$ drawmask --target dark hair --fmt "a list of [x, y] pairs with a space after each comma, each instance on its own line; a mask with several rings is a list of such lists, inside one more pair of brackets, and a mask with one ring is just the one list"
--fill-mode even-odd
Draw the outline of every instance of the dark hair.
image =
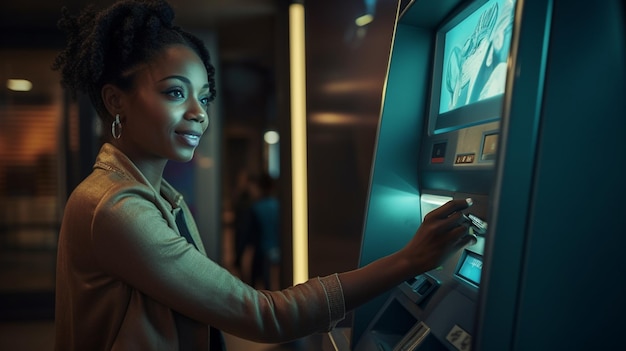
[[110, 83], [122, 89], [130, 89], [133, 83], [132, 69], [138, 65], [149, 61], [166, 47], [176, 44], [186, 45], [197, 53], [207, 69], [211, 101], [215, 96], [214, 68], [210, 62], [210, 55], [203, 42], [195, 36], [172, 24], [174, 17], [174, 10], [165, 0], [123, 0], [99, 12], [95, 11], [93, 6], [89, 6], [82, 11], [78, 17], [71, 16], [66, 7], [62, 11], [62, 17], [58, 24], [59, 28], [67, 33], [67, 46], [56, 58], [52, 66], [53, 70], [60, 70], [62, 75], [61, 83], [74, 97], [79, 90], [87, 94], [99, 115], [103, 120], [110, 118], [101, 97], [101, 90], [104, 85]]

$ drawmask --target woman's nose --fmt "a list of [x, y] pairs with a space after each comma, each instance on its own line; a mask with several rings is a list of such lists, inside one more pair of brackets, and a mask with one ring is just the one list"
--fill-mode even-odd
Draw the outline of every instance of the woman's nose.
[[186, 118], [197, 121], [197, 122], [202, 123], [209, 118], [206, 111], [203, 105], [198, 102], [196, 102], [193, 107], [192, 107], [188, 110], [186, 114]]

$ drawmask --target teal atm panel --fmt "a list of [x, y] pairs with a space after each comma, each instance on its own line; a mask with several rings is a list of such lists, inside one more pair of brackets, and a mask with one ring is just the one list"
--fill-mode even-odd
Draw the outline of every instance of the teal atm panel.
[[[403, 247], [415, 232], [421, 222], [418, 179], [416, 161], [420, 147], [420, 135], [423, 128], [423, 120], [419, 117], [425, 108], [428, 83], [424, 78], [428, 76], [429, 48], [431, 44], [431, 37], [427, 31], [409, 26], [398, 25], [396, 29], [393, 52], [388, 74], [381, 119], [379, 127], [366, 216], [359, 265], [363, 266], [378, 258], [385, 256]], [[357, 339], [386, 299], [386, 294], [356, 310], [354, 314], [352, 337]], [[396, 67], [408, 67], [401, 70]]]
[[626, 261], [623, 254], [626, 243], [623, 215], [626, 211], [626, 151], [626, 22], [626, 4], [619, 0], [610, 0], [594, 2], [577, 0], [525, 0], [520, 32], [518, 59], [512, 63], [517, 74], [512, 90], [509, 115], [504, 119], [507, 139], [497, 177], [499, 191], [495, 197], [495, 211], [492, 222], [493, 240], [488, 244], [481, 291], [476, 349], [481, 351], [616, 350], [625, 350], [622, 334], [626, 328], [626, 277]]
[[[420, 208], [420, 202], [425, 194], [446, 196], [450, 198], [474, 197], [478, 204], [472, 208], [480, 212], [479, 216], [486, 220], [489, 204], [489, 193], [492, 187], [499, 128], [501, 96], [490, 97], [484, 101], [468, 100], [459, 108], [440, 116], [436, 108], [433, 113], [434, 90], [441, 89], [442, 69], [433, 67], [443, 64], [442, 35], [444, 27], [450, 28], [469, 16], [475, 15], [465, 36], [470, 41], [474, 28], [478, 27], [485, 31], [479, 24], [482, 12], [489, 20], [487, 31], [492, 31], [499, 25], [497, 12], [488, 10], [502, 5], [505, 0], [479, 1], [460, 1], [416, 0], [402, 11], [396, 25], [383, 101], [361, 250], [360, 267], [403, 247], [410, 239], [420, 224], [424, 213]], [[396, 292], [392, 291], [354, 311], [352, 341], [355, 345], [366, 331], [375, 333], [386, 323], [380, 322], [373, 330], [371, 324], [375, 317], [387, 320], [387, 315], [381, 315], [381, 309]], [[433, 272], [433, 279], [451, 280], [453, 273], [449, 268], [447, 277], [440, 277], [442, 272]], [[481, 56], [486, 57], [489, 40], [480, 42]], [[457, 261], [451, 260], [446, 266], [454, 268]], [[454, 44], [462, 49], [465, 42], [461, 41]], [[473, 69], [477, 77], [480, 70]], [[457, 113], [464, 110], [466, 115]]]
[[[474, 196], [482, 203], [476, 214], [489, 222], [479, 250], [465, 249], [440, 269], [413, 278], [355, 312], [351, 348], [357, 350], [478, 350], [483, 351], [624, 350], [623, 333], [626, 328], [626, 260], [622, 257], [626, 243], [623, 216], [626, 211], [626, 43], [626, 2], [619, 0], [594, 2], [579, 0], [517, 0], [501, 117], [464, 128], [432, 127], [431, 99], [434, 55], [436, 30], [467, 6], [482, 6], [486, 1], [441, 1], [415, 0], [398, 20], [382, 114], [360, 262], [362, 266], [404, 245], [425, 212], [412, 205], [401, 208], [396, 218], [384, 217], [402, 198], [417, 202], [426, 194], [451, 197]], [[396, 94], [405, 83], [404, 71], [416, 90], [412, 101], [402, 101]], [[382, 232], [388, 239], [391, 233], [399, 233], [390, 244], [380, 246]], [[406, 220], [385, 232], [383, 228], [399, 219]], [[418, 132], [399, 130], [403, 122]], [[410, 120], [407, 114], [390, 113], [397, 110], [415, 113]], [[494, 134], [496, 140], [495, 153], [489, 149]]]

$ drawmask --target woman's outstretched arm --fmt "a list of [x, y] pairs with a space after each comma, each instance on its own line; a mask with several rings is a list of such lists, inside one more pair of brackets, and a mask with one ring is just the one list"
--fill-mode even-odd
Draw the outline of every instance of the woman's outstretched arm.
[[339, 274], [344, 296], [346, 311], [350, 311], [373, 298], [408, 279], [437, 267], [459, 249], [467, 244], [472, 240], [472, 236], [466, 236], [467, 228], [461, 224], [462, 211], [472, 204], [471, 199], [450, 201], [426, 215], [423, 222], [413, 237], [404, 248], [390, 255], [386, 256], [358, 269]]

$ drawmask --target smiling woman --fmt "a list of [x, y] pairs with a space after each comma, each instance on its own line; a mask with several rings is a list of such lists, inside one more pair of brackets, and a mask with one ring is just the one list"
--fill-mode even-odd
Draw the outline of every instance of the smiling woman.
[[116, 84], [106, 83], [102, 88], [103, 101], [109, 115], [116, 116], [112, 126], [112, 131], [115, 135], [111, 143], [129, 157], [154, 185], [158, 185], [166, 160], [189, 161], [209, 123], [207, 112], [208, 105], [212, 97], [207, 70], [199, 56], [186, 46], [177, 44], [164, 48], [162, 53], [156, 56], [151, 64], [141, 65], [125, 75], [134, 76], [133, 89], [120, 89]]
[[54, 62], [54, 68], [62, 72], [62, 85], [71, 92], [81, 91], [87, 94], [104, 124], [111, 130], [97, 157], [93, 172], [72, 193], [66, 205], [59, 239], [56, 284], [56, 348], [60, 350], [85, 349], [206, 349], [216, 350], [221, 348], [219, 334], [210, 335], [210, 324], [238, 336], [261, 341], [283, 341], [327, 329], [344, 316], [345, 309], [337, 275], [313, 279], [297, 288], [280, 292], [258, 291], [245, 284], [207, 257], [205, 248], [189, 209], [179, 192], [163, 179], [164, 167], [169, 160], [190, 161], [209, 123], [207, 108], [215, 95], [214, 69], [209, 60], [209, 55], [201, 40], [173, 24], [173, 9], [164, 1], [122, 1], [98, 13], [88, 9], [75, 18], [66, 11], [60, 25], [68, 34], [68, 44]]
[[263, 342], [283, 342], [331, 329], [351, 310], [411, 277], [437, 266], [454, 251], [467, 243], [462, 237], [466, 229], [457, 223], [462, 212], [470, 204], [464, 200], [451, 201], [427, 216], [411, 242], [402, 250], [354, 271], [312, 278], [282, 291], [258, 290], [244, 283], [208, 257], [190, 209], [180, 193], [162, 177], [167, 161], [190, 161], [209, 123], [207, 107], [215, 95], [214, 69], [204, 44], [196, 37], [173, 24], [174, 12], [166, 1], [123, 0], [99, 12], [86, 9], [76, 18], [65, 12], [60, 24], [68, 34], [67, 46], [56, 59], [53, 67], [61, 71], [63, 86], [72, 92], [80, 91], [87, 94], [104, 124], [110, 126], [110, 132], [96, 159], [92, 173], [74, 189], [66, 204], [58, 242], [55, 316], [56, 350], [218, 350], [223, 347], [217, 328], [237, 337]]

